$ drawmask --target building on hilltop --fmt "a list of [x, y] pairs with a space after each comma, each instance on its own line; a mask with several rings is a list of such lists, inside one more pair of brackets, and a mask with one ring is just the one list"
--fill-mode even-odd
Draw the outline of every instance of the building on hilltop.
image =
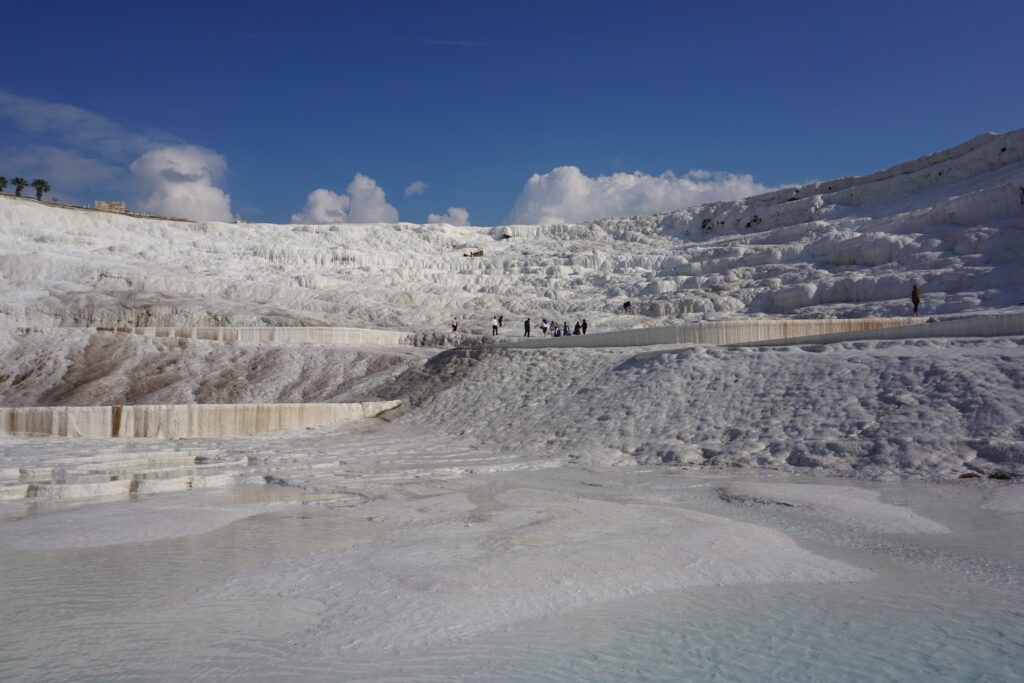
[[98, 200], [93, 202], [95, 209], [119, 213], [127, 213], [126, 205], [126, 201], [100, 201]]

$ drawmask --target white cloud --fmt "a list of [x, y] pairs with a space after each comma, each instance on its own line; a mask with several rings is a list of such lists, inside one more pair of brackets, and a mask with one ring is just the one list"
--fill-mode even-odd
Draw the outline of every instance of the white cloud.
[[134, 132], [99, 114], [68, 104], [48, 102], [0, 90], [0, 122], [7, 122], [18, 131], [19, 147], [4, 151], [11, 165], [47, 179], [53, 187], [53, 192], [66, 200], [70, 191], [79, 193], [88, 186], [93, 199], [135, 199], [133, 188], [140, 192], [139, 209], [156, 214], [204, 220], [231, 220], [230, 198], [218, 187], [227, 168], [224, 157], [211, 150], [184, 144], [181, 140], [161, 132]]
[[404, 191], [404, 196], [407, 197], [424, 193], [428, 186], [426, 182], [418, 180], [411, 183]]
[[364, 175], [357, 173], [344, 194], [338, 194], [326, 189], [317, 189], [307, 197], [306, 204], [302, 211], [292, 215], [291, 222], [314, 224], [340, 223], [381, 222], [392, 223], [398, 221], [398, 210], [386, 201], [385, 191], [377, 185], [375, 180]]
[[449, 207], [447, 213], [440, 215], [432, 213], [428, 214], [427, 223], [433, 224], [438, 223], [445, 223], [456, 226], [464, 226], [469, 224], [469, 211], [462, 207]]
[[148, 151], [130, 165], [130, 169], [144, 196], [141, 206], [144, 211], [166, 216], [188, 218], [200, 220], [231, 221], [230, 197], [218, 187], [227, 168], [225, 158], [212, 150], [190, 145], [168, 145]]
[[5, 156], [4, 165], [9, 177], [16, 175], [21, 175], [27, 178], [44, 178], [55, 188], [60, 188], [64, 192], [78, 192], [87, 187], [119, 186], [124, 173], [124, 168], [107, 164], [97, 159], [84, 156], [69, 150], [44, 145], [32, 145], [19, 150], [10, 156]]
[[533, 174], [517, 198], [509, 218], [512, 223], [542, 224], [573, 223], [597, 218], [638, 214], [677, 209], [709, 202], [736, 199], [767, 191], [771, 188], [755, 182], [750, 175], [693, 170], [679, 177], [669, 170], [655, 177], [639, 172], [602, 175], [593, 178], [585, 175], [576, 166], [561, 166], [543, 174]]
[[7, 119], [19, 128], [31, 134], [44, 136], [50, 141], [57, 141], [68, 147], [106, 160], [124, 163], [151, 148], [166, 144], [180, 144], [180, 140], [162, 133], [144, 135], [130, 131], [118, 124], [100, 115], [72, 105], [48, 102], [0, 90], [0, 119]]

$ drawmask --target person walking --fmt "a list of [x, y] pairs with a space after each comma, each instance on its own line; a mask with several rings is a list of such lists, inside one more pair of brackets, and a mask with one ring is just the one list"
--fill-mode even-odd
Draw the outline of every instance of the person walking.
[[581, 334], [581, 325], [579, 321], [577, 321], [574, 326], [573, 335], [577, 336]]
[[527, 318], [524, 323], [524, 337], [531, 337], [531, 323], [530, 318]]
[[542, 319], [542, 323], [540, 328], [542, 333], [542, 337], [547, 337], [548, 333], [549, 327], [547, 319]]
[[499, 327], [498, 318], [494, 317], [492, 320], [492, 336], [497, 336]]
[[919, 316], [919, 306], [921, 302], [921, 294], [919, 288], [917, 284], [914, 284], [912, 290], [911, 295], [911, 299], [913, 306], [913, 316]]
[[563, 328], [562, 335], [565, 336], [570, 336], [570, 329], [567, 321], [566, 320], [563, 324]]
[[497, 318], [497, 320], [499, 328], [503, 326], [503, 314], [499, 314]]
[[457, 333], [458, 325], [459, 321], [457, 316], [453, 316], [451, 322], [452, 330], [452, 334]]
[[582, 335], [587, 335], [588, 323], [585, 318], [582, 321], [581, 327]]

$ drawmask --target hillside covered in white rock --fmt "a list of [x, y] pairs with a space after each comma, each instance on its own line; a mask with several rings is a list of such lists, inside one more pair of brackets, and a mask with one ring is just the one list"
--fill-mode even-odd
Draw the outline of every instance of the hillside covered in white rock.
[[1024, 204], [1024, 129], [1001, 135], [985, 134], [955, 148], [867, 176], [824, 181], [736, 201], [710, 204], [657, 215], [607, 219], [577, 225], [476, 227], [400, 224], [291, 225], [196, 223], [139, 219], [107, 213], [59, 209], [6, 196], [0, 197], [0, 319], [3, 326], [178, 326], [325, 325], [438, 330], [456, 313], [467, 319], [475, 330], [483, 333], [492, 315], [502, 313], [516, 321], [524, 317], [587, 318], [599, 326], [627, 326], [615, 313], [630, 299], [641, 323], [656, 324], [695, 314], [710, 317], [757, 314], [848, 317], [906, 315], [909, 286], [918, 281], [925, 293], [927, 314], [950, 313], [1019, 304], [1024, 300], [1021, 229]]
[[[586, 317], [594, 331], [756, 317], [849, 318], [909, 316], [911, 285], [921, 285], [925, 317], [1010, 314], [1024, 301], [1024, 129], [979, 136], [962, 145], [867, 176], [843, 178], [654, 215], [610, 218], [575, 225], [474, 227], [401, 224], [298, 225], [195, 223], [53, 207], [0, 195], [0, 403], [7, 406], [352, 401], [384, 397], [410, 400], [401, 420], [480, 440], [589, 463], [651, 462], [805, 468], [870, 476], [1024, 472], [1024, 387], [1021, 338], [868, 342], [789, 348], [684, 350], [652, 360], [636, 359], [639, 349], [511, 351], [442, 356], [421, 367], [436, 348], [232, 342], [125, 335], [96, 327], [357, 327], [412, 332], [421, 343], [468, 342], [489, 332], [491, 316], [504, 314], [503, 342], [519, 337], [525, 317], [573, 323]], [[453, 314], [462, 319], [459, 338], [445, 337]], [[631, 300], [633, 315], [622, 314], [623, 302]]]
[[[1018, 680], [1024, 649], [1019, 627], [1024, 599], [1024, 141], [1024, 130], [977, 138], [956, 148], [865, 177], [840, 179], [666, 213], [556, 226], [286, 225], [195, 223], [68, 209], [0, 194], [0, 631], [2, 680], [508, 680], [510, 673], [523, 680]], [[591, 323], [586, 337], [544, 339], [541, 319]], [[910, 318], [913, 283], [924, 293], [922, 316]], [[524, 318], [534, 320], [534, 339], [521, 342]], [[506, 320], [499, 336], [489, 336], [495, 314]]]

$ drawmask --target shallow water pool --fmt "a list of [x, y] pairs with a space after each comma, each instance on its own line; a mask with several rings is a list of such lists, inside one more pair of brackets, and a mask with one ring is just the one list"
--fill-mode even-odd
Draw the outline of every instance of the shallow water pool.
[[[194, 599], [196, 595], [215, 595], [218, 583], [254, 566], [377, 541], [380, 527], [351, 513], [288, 502], [206, 532], [184, 537], [98, 547], [0, 552], [0, 679], [66, 680], [265, 680], [301, 677], [314, 680], [525, 680], [924, 681], [1024, 681], [1024, 605], [1019, 528], [1007, 528], [999, 548], [984, 534], [973, 544], [957, 533], [919, 538], [887, 537], [862, 533], [780, 507], [727, 505], [715, 493], [720, 481], [592, 475], [586, 487], [574, 472], [523, 475], [516, 484], [591, 491], [597, 477], [603, 497], [667, 500], [786, 531], [814, 551], [875, 571], [875, 578], [852, 583], [737, 586], [664, 592], [595, 605], [567, 614], [527, 620], [483, 635], [422, 650], [354, 656], [341, 648], [309, 651], [302, 640], [317, 629], [321, 606], [316, 599]], [[925, 505], [928, 484], [892, 492]], [[163, 497], [120, 504], [128, 514]], [[984, 523], [953, 512], [967, 528]], [[1003, 515], [1000, 524], [1019, 524], [1020, 516]]]

